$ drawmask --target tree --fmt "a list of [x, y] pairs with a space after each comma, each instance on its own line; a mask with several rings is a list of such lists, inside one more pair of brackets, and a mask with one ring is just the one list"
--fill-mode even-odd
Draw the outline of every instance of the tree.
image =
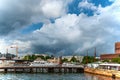
[[78, 60], [73, 56], [70, 61], [73, 62], [78, 62]]
[[24, 56], [23, 60], [30, 60], [31, 58], [31, 56], [29, 55], [25, 55], [27, 56]]
[[84, 56], [83, 60], [82, 61], [83, 64], [91, 63], [94, 62], [94, 57], [92, 56]]
[[69, 59], [65, 58], [63, 60], [62, 58], [62, 63], [67, 62], [69, 61], [67, 60]]
[[33, 60], [34, 60], [38, 57], [33, 54], [30, 59]]
[[101, 62], [111, 62], [107, 59], [106, 59]]
[[50, 59], [52, 58], [49, 56], [45, 56], [45, 60]]
[[120, 63], [120, 58], [114, 58], [110, 61], [116, 63]]

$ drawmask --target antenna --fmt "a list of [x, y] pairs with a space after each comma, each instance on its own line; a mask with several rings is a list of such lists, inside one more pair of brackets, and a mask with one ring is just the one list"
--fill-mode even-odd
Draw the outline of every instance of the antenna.
[[96, 48], [95, 46], [94, 57], [94, 63], [96, 60]]

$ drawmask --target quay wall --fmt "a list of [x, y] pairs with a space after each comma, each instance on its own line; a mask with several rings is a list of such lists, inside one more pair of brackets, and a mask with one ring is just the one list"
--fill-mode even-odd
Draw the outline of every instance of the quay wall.
[[94, 74], [107, 76], [112, 77], [113, 77], [113, 74], [116, 78], [120, 78], [120, 71], [112, 70], [99, 69], [89, 68], [84, 68], [84, 72], [90, 73]]
[[24, 66], [19, 67], [21, 66], [16, 67], [15, 66], [11, 67], [0, 67], [0, 71], [7, 73], [8, 72], [16, 72], [14, 73], [18, 72], [22, 72], [25, 73], [23, 72], [27, 73], [25, 72], [30, 73], [83, 73], [84, 72], [84, 68], [82, 67], [65, 67], [57, 66], [59, 67], [51, 66], [42, 66], [36, 67], [26, 66], [22, 67]]

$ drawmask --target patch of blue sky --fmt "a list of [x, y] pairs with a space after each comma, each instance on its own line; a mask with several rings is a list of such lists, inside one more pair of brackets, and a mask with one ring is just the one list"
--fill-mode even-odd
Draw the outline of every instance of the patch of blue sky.
[[53, 18], [51, 18], [49, 19], [51, 23], [55, 23], [55, 19]]
[[105, 7], [110, 5], [114, 2], [112, 2], [108, 0], [90, 0], [90, 2], [94, 4], [96, 6], [102, 5], [100, 6]]
[[81, 0], [73, 0], [73, 2], [68, 5], [68, 13], [73, 14], [77, 14], [78, 16], [81, 12], [78, 7], [79, 2], [83, 1]]
[[30, 33], [38, 29], [40, 29], [43, 25], [43, 23], [38, 23], [34, 24], [34, 23], [29, 26], [24, 28], [20, 31], [20, 33], [25, 34]]
[[82, 9], [81, 8], [81, 12], [87, 15], [88, 16], [93, 16], [94, 14], [94, 10], [88, 9], [84, 9], [86, 8]]
[[[68, 5], [68, 13], [72, 14], [76, 14], [79, 15], [80, 13], [84, 13], [89, 16], [92, 16], [94, 14], [94, 10], [82, 8], [79, 8], [78, 6], [81, 1], [84, 1], [82, 0], [73, 0], [73, 2]], [[112, 4], [113, 3], [108, 0], [86, 0], [90, 3], [92, 3], [96, 6], [102, 5], [100, 6], [104, 7], [108, 6]]]

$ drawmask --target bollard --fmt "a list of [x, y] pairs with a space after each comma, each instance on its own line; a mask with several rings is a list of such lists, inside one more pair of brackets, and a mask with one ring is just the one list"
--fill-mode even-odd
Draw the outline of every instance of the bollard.
[[115, 74], [112, 74], [112, 79], [115, 79], [116, 78]]

